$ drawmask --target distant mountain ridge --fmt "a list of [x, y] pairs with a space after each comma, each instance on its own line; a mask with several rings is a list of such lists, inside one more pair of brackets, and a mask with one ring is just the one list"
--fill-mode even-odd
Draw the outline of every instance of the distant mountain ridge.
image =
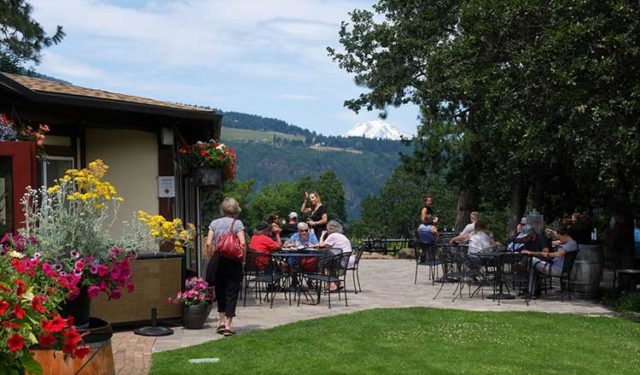
[[409, 153], [411, 148], [398, 141], [357, 137], [326, 136], [287, 123], [281, 120], [235, 112], [223, 112], [223, 122], [222, 141], [234, 148], [238, 156], [238, 178], [243, 180], [251, 178], [255, 179], [254, 190], [282, 181], [294, 181], [303, 176], [315, 177], [329, 169], [334, 171], [344, 186], [346, 208], [349, 221], [360, 217], [361, 203], [367, 196], [376, 195], [390, 174], [400, 163], [400, 153]]
[[400, 131], [390, 123], [380, 120], [371, 120], [373, 121], [362, 122], [355, 125], [355, 126], [345, 133], [345, 136], [350, 137], [363, 137], [371, 139], [383, 139], [400, 141], [403, 138], [409, 138], [408, 135]]
[[[246, 129], [261, 131], [270, 131], [303, 136], [304, 140], [289, 142], [282, 142], [295, 147], [308, 147], [315, 145], [348, 149], [376, 152], [394, 153], [407, 152], [407, 146], [396, 140], [382, 139], [373, 139], [360, 136], [355, 137], [333, 136], [327, 136], [288, 123], [279, 119], [269, 118], [237, 112], [227, 112], [221, 111], [223, 118], [223, 127]], [[274, 142], [278, 143], [275, 138]]]

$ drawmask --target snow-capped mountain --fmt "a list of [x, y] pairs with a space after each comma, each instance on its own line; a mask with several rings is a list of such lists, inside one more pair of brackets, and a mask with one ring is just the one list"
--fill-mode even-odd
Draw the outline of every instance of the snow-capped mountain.
[[371, 120], [373, 121], [362, 122], [357, 124], [346, 133], [345, 136], [355, 136], [376, 139], [381, 139], [400, 140], [401, 136], [408, 137], [408, 135], [400, 131], [389, 123], [381, 120]]

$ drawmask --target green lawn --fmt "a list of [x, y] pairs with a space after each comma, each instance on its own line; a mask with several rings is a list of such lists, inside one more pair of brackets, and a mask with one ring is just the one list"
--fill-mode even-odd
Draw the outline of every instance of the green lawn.
[[[640, 325], [617, 318], [593, 317], [559, 314], [529, 313], [476, 312], [419, 308], [402, 309], [379, 309], [295, 323], [271, 329], [257, 331], [184, 349], [153, 354], [151, 374], [350, 374], [638, 374], [640, 370]], [[220, 358], [218, 363], [188, 364], [188, 358]]]

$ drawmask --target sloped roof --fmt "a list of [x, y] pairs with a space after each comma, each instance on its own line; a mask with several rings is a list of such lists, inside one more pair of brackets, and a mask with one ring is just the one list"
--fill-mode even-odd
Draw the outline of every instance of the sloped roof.
[[71, 102], [76, 101], [80, 101], [84, 102], [89, 101], [93, 104], [109, 104], [110, 107], [120, 104], [127, 108], [122, 109], [144, 109], [144, 112], [151, 111], [159, 111], [164, 112], [168, 110], [172, 112], [180, 112], [189, 117], [201, 117], [214, 115], [215, 111], [188, 105], [167, 102], [158, 100], [135, 96], [82, 87], [64, 83], [52, 81], [34, 77], [11, 74], [2, 72], [0, 75], [0, 83], [18, 93], [35, 100], [42, 99], [52, 99], [55, 97], [58, 101], [66, 99]]

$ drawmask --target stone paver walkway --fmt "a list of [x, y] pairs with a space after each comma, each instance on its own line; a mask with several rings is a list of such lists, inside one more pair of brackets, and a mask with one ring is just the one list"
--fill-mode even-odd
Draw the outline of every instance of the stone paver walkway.
[[[328, 309], [325, 295], [319, 305], [290, 306], [281, 293], [277, 296], [272, 310], [267, 303], [259, 304], [249, 295], [246, 308], [239, 304], [234, 329], [240, 334], [253, 330], [268, 328], [297, 321], [354, 312], [374, 308], [417, 307], [451, 308], [478, 311], [528, 311], [598, 315], [610, 315], [611, 311], [602, 306], [591, 301], [575, 299], [563, 302], [558, 299], [552, 298], [533, 300], [528, 307], [523, 299], [503, 301], [500, 305], [492, 300], [482, 299], [479, 295], [469, 299], [467, 293], [463, 293], [464, 298], [453, 299], [454, 284], [446, 284], [437, 299], [433, 299], [440, 287], [438, 283], [432, 287], [425, 267], [419, 268], [418, 284], [414, 285], [415, 260], [376, 260], [362, 259], [360, 266], [360, 275], [363, 292], [356, 295], [351, 292], [348, 296], [349, 306], [345, 308], [344, 301], [337, 300], [337, 295], [332, 295], [332, 309]], [[175, 334], [171, 336], [152, 338], [142, 338], [130, 332], [117, 333], [114, 338], [114, 352], [117, 374], [147, 374], [150, 364], [150, 353], [186, 347], [212, 340], [223, 339], [221, 335], [216, 334], [217, 314], [213, 311], [203, 330], [186, 330], [180, 327], [174, 328]], [[351, 283], [351, 273], [347, 280]], [[348, 284], [350, 291], [354, 285]]]

